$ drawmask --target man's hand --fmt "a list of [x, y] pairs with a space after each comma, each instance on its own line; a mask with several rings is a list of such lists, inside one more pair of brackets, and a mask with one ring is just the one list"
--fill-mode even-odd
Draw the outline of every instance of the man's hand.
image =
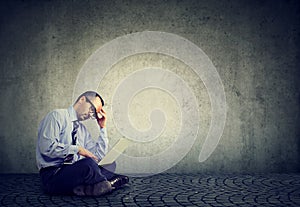
[[92, 158], [96, 161], [98, 162], [99, 160], [93, 153], [86, 149], [80, 146], [78, 147], [78, 151], [79, 149], [78, 154], [84, 156], [84, 157], [88, 157]]
[[[101, 128], [105, 128], [106, 127], [106, 123], [107, 117], [106, 113], [102, 107], [101, 111], [97, 114], [97, 120], [98, 124]], [[99, 118], [99, 116], [100, 115], [103, 117]]]

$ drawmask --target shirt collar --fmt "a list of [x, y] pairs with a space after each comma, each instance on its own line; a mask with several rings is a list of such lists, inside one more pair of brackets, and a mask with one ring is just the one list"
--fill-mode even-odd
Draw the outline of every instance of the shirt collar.
[[69, 116], [72, 122], [73, 121], [78, 121], [77, 115], [75, 110], [74, 110], [73, 106], [70, 106], [68, 109]]

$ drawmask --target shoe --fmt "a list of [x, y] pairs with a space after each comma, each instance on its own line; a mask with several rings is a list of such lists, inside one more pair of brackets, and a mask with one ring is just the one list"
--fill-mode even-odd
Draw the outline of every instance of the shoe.
[[74, 194], [80, 196], [100, 196], [105, 194], [108, 193], [113, 190], [111, 183], [108, 181], [104, 181], [91, 185], [81, 185], [74, 188], [73, 191]]
[[118, 175], [114, 176], [110, 181], [110, 185], [111, 183], [112, 188], [116, 189], [121, 187], [128, 183], [129, 181], [129, 177], [122, 175]]

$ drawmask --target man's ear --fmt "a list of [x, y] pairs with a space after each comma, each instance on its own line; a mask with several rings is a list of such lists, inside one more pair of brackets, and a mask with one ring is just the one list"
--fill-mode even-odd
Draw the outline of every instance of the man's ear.
[[83, 96], [79, 99], [78, 103], [81, 104], [85, 102], [86, 100], [85, 96]]

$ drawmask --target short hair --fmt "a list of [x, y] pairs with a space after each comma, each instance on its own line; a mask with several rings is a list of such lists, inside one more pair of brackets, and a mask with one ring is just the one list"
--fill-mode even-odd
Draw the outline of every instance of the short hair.
[[84, 96], [90, 98], [92, 98], [99, 97], [101, 101], [103, 107], [104, 105], [104, 100], [102, 98], [97, 92], [93, 91], [87, 91], [85, 92], [78, 97], [75, 103], [77, 103], [80, 99], [80, 98]]

